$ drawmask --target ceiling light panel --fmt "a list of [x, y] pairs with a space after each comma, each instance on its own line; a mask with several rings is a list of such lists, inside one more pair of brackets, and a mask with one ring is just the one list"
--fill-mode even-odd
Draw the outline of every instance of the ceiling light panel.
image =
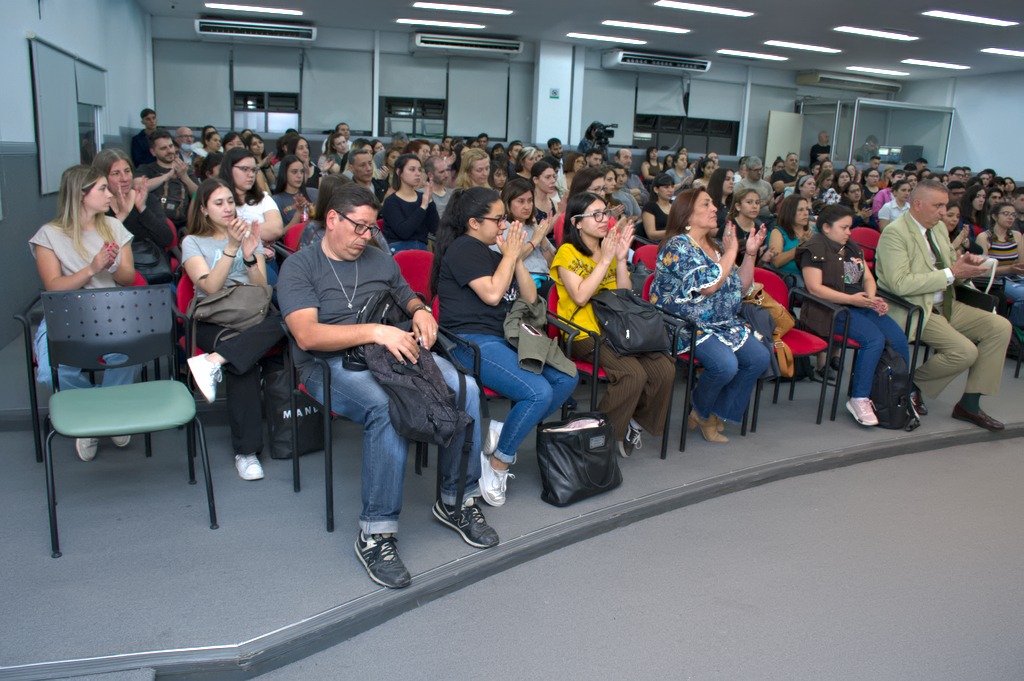
[[955, 70], [967, 70], [971, 68], [968, 66], [941, 62], [913, 59], [905, 59], [900, 62], [902, 63], [912, 65]]
[[840, 53], [841, 50], [827, 47], [774, 40], [769, 40], [764, 42], [765, 45], [783, 48], [800, 50], [832, 54]]
[[915, 41], [919, 39], [918, 37], [900, 33], [848, 26], [834, 27], [833, 31], [899, 41]]
[[299, 10], [254, 6], [219, 3], [205, 3], [205, 7], [209, 9], [269, 14], [297, 16], [302, 16], [303, 12]]
[[909, 76], [909, 73], [900, 71], [886, 69], [857, 66], [850, 66], [845, 68], [847, 70], [862, 73], [876, 74], [880, 75], [897, 76]]
[[634, 39], [610, 36], [580, 33], [567, 33], [566, 37], [570, 38], [622, 44], [639, 45], [645, 45], [648, 41]]
[[1002, 48], [984, 48], [980, 52], [1005, 56], [1020, 57], [1024, 57], [1024, 51], [1006, 49]]
[[780, 56], [760, 53], [742, 51], [727, 49], [721, 49], [716, 52], [726, 56], [731, 56], [743, 58], [776, 61], [787, 61], [789, 58]]
[[971, 23], [981, 24], [1002, 27], [1006, 27], [1018, 25], [1018, 22], [964, 14], [946, 11], [936, 10], [928, 11], [921, 13], [925, 16]]
[[416, 25], [447, 28], [476, 29], [484, 29], [485, 25], [480, 24], [456, 22], [439, 21], [420, 19], [398, 18], [395, 23], [410, 25]]
[[626, 28], [678, 34], [683, 34], [690, 33], [690, 29], [675, 27], [623, 21], [611, 20], [603, 20], [602, 25], [622, 28]]
[[413, 7], [419, 9], [462, 12], [471, 13], [497, 15], [512, 15], [513, 11], [504, 9], [474, 6], [468, 6], [451, 4], [428, 2], [414, 2]]
[[658, 0], [654, 6], [691, 11], [737, 17], [743, 18], [753, 16], [753, 12], [739, 10], [714, 6], [684, 2], [679, 2], [675, 0]]

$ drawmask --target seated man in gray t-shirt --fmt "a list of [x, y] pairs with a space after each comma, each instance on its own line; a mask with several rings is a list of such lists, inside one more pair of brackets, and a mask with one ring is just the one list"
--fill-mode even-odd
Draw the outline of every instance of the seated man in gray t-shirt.
[[[294, 339], [295, 362], [307, 390], [337, 413], [363, 425], [360, 530], [355, 543], [356, 553], [372, 580], [391, 589], [407, 586], [411, 577], [398, 555], [395, 536], [402, 502], [408, 443], [393, 427], [389, 411], [389, 398], [370, 372], [345, 368], [340, 351], [364, 344], [384, 345], [399, 361], [413, 363], [434, 344], [438, 328], [430, 308], [415, 297], [393, 259], [372, 244], [377, 227], [378, 202], [369, 190], [351, 183], [337, 189], [323, 218], [323, 238], [289, 257], [283, 265], [277, 286], [281, 312]], [[455, 508], [463, 438], [456, 436], [449, 446], [440, 448], [438, 465], [442, 472], [441, 495], [432, 511], [438, 520], [455, 531], [471, 546], [486, 549], [499, 543], [497, 533], [488, 526], [474, 498], [479, 494], [480, 456], [469, 456], [463, 508]], [[360, 309], [377, 292], [388, 289], [413, 318], [411, 332], [389, 325], [357, 323]], [[474, 417], [472, 453], [480, 452], [479, 393], [475, 380], [465, 382], [465, 411]], [[455, 391], [460, 390], [457, 370], [449, 361], [434, 357], [446, 383]], [[324, 395], [324, 376], [313, 360], [313, 354], [326, 360], [330, 368], [331, 395]]]

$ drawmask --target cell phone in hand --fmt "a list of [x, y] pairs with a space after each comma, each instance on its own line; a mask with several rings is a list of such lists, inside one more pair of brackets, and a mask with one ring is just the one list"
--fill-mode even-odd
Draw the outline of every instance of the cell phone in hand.
[[536, 328], [531, 325], [527, 323], [521, 323], [521, 328], [529, 334], [535, 336], [543, 336]]

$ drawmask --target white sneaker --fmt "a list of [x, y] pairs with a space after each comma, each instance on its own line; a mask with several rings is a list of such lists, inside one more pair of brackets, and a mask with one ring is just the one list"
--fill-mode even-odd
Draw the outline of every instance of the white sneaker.
[[125, 436], [116, 436], [111, 438], [114, 445], [119, 448], [124, 448], [130, 443], [131, 439], [130, 434]]
[[222, 379], [221, 366], [209, 360], [208, 353], [188, 358], [187, 362], [196, 385], [209, 403], [215, 402], [217, 385]]
[[501, 432], [504, 423], [491, 418], [489, 425], [488, 430], [483, 443], [483, 453], [489, 456], [496, 451]]
[[256, 455], [252, 454], [249, 455], [235, 455], [235, 466], [240, 477], [244, 480], [250, 481], [263, 479], [264, 473], [263, 469]]
[[481, 472], [479, 483], [482, 497], [489, 505], [497, 507], [501, 506], [505, 503], [507, 480], [516, 477], [507, 470], [497, 470], [492, 467], [489, 455], [481, 453]]
[[78, 457], [83, 461], [87, 462], [92, 461], [95, 457], [97, 453], [99, 438], [78, 438], [75, 442], [75, 447]]
[[878, 422], [877, 418], [873, 410], [873, 406], [869, 398], [851, 398], [846, 405], [848, 410], [859, 424], [866, 426], [877, 426]]

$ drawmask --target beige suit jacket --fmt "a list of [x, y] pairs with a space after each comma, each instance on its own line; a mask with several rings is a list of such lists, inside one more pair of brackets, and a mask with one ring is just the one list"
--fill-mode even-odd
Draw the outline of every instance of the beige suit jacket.
[[[881, 288], [906, 299], [924, 310], [923, 325], [927, 323], [933, 311], [935, 293], [946, 289], [947, 281], [944, 269], [954, 262], [955, 256], [944, 223], [940, 222], [930, 230], [944, 262], [932, 264], [933, 252], [908, 211], [885, 227], [881, 235], [876, 252], [875, 276]], [[893, 304], [889, 312], [890, 316], [902, 326], [906, 323], [907, 311]], [[916, 325], [910, 331], [910, 339], [914, 340]]]

